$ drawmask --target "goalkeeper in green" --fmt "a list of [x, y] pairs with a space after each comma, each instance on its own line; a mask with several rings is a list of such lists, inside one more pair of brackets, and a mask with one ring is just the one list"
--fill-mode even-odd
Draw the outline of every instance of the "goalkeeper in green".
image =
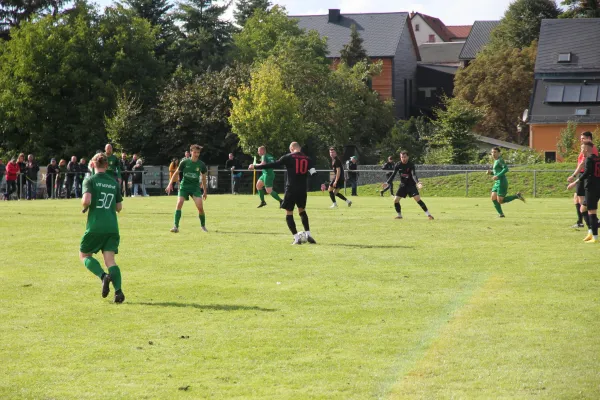
[[494, 161], [492, 169], [487, 171], [487, 175], [493, 175], [494, 184], [491, 191], [491, 199], [499, 217], [504, 218], [505, 216], [502, 209], [502, 204], [511, 202], [517, 198], [525, 203], [525, 199], [519, 191], [515, 195], [507, 196], [508, 188], [508, 181], [506, 174], [509, 170], [507, 165], [501, 156], [501, 152], [498, 147], [494, 147], [491, 151], [491, 156]]

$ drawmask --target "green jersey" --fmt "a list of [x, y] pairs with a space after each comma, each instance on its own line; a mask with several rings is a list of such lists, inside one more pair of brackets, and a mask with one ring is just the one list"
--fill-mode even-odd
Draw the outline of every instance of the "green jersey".
[[86, 228], [86, 233], [119, 233], [118, 222], [116, 212], [116, 204], [122, 202], [122, 196], [119, 188], [113, 177], [105, 173], [98, 173], [85, 179], [83, 183], [83, 193], [91, 193], [92, 197], [88, 212], [88, 216]]
[[180, 184], [180, 188], [187, 191], [194, 191], [200, 187], [200, 178], [201, 174], [206, 174], [208, 171], [206, 165], [200, 160], [194, 162], [191, 158], [182, 160], [179, 165], [179, 171], [183, 173], [183, 178]]
[[121, 178], [120, 163], [118, 158], [113, 154], [109, 156], [107, 156], [108, 166], [106, 170], [107, 174], [116, 178]]
[[[272, 163], [276, 161], [276, 159], [271, 155], [267, 153], [261, 157], [261, 163]], [[270, 175], [274, 174], [273, 169], [263, 169], [263, 175]]]
[[505, 174], [508, 172], [508, 167], [502, 158], [503, 157], [499, 157], [494, 163], [492, 169], [494, 177], [495, 176], [496, 176], [501, 179], [507, 179]]

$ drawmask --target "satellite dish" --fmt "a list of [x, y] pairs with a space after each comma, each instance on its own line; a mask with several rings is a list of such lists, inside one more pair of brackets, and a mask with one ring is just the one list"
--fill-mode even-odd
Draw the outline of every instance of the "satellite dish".
[[527, 109], [525, 109], [522, 116], [522, 120], [523, 122], [527, 122], [528, 120], [529, 114], [529, 110]]

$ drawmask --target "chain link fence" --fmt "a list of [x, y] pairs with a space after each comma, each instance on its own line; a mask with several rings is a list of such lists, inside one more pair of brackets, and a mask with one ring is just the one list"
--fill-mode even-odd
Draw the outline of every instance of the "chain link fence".
[[[452, 197], [487, 197], [493, 184], [491, 177], [485, 174], [489, 166], [424, 166], [417, 166], [417, 175], [424, 185], [423, 194], [427, 196]], [[0, 191], [2, 199], [53, 198], [65, 198], [80, 197], [84, 175], [80, 173], [64, 173], [47, 176], [43, 167], [35, 182], [23, 174], [19, 174], [13, 188], [4, 178], [0, 183]], [[516, 166], [511, 168], [508, 174], [510, 192], [519, 191], [530, 197], [565, 197], [571, 193], [566, 190], [567, 180], [572, 170], [531, 169]], [[209, 194], [254, 194], [255, 183], [262, 171], [242, 170], [229, 171], [211, 165], [208, 174]], [[165, 190], [170, 178], [168, 166], [144, 166], [144, 172], [127, 171], [127, 183], [122, 185], [123, 195], [128, 196], [133, 194], [151, 196], [166, 195]], [[357, 195], [371, 195], [379, 193], [390, 171], [381, 170], [381, 166], [360, 166], [357, 179]], [[318, 191], [333, 179], [332, 170], [317, 170], [317, 174], [309, 180], [309, 190]], [[285, 170], [275, 170], [274, 190], [283, 193], [287, 177]], [[352, 181], [345, 170], [345, 183], [342, 189], [346, 194], [350, 194]], [[394, 191], [399, 186], [399, 176], [394, 181]], [[140, 183], [133, 183], [134, 174], [139, 174], [136, 181]]]

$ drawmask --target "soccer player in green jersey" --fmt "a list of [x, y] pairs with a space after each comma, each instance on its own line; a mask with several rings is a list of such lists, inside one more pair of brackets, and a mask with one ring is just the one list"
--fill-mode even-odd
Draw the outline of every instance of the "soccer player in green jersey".
[[106, 144], [105, 149], [108, 165], [106, 170], [106, 174], [114, 178], [120, 185], [121, 183], [121, 173], [120, 162], [116, 155], [113, 154], [113, 149], [111, 144]]
[[[122, 303], [125, 298], [121, 286], [121, 275], [120, 270], [115, 261], [115, 254], [117, 254], [120, 240], [118, 221], [116, 213], [122, 210], [122, 199], [118, 184], [113, 177], [105, 173], [108, 165], [106, 154], [100, 153], [94, 156], [91, 162], [95, 168], [96, 174], [85, 179], [83, 183], [83, 193], [82, 200], [83, 212], [89, 211], [87, 221], [86, 230], [80, 242], [80, 258], [88, 270], [101, 279], [102, 283], [102, 298], [107, 297], [110, 291], [110, 282], [112, 282], [115, 290], [114, 303]], [[105, 265], [108, 270], [108, 274], [104, 271], [100, 264], [92, 255], [102, 250]]]
[[508, 188], [508, 181], [506, 174], [508, 171], [508, 167], [502, 158], [500, 149], [498, 147], [494, 147], [491, 151], [491, 155], [494, 161], [492, 169], [487, 171], [488, 176], [489, 175], [493, 174], [494, 185], [491, 191], [491, 199], [500, 218], [504, 218], [505, 216], [502, 209], [501, 204], [511, 202], [517, 198], [525, 203], [525, 199], [519, 191], [515, 195], [507, 196]]
[[208, 170], [206, 166], [199, 158], [202, 147], [198, 145], [193, 145], [190, 147], [191, 153], [191, 158], [186, 158], [181, 161], [177, 169], [171, 178], [166, 189], [167, 194], [170, 194], [175, 177], [181, 172], [183, 176], [179, 186], [178, 196], [174, 218], [174, 226], [170, 231], [174, 233], [179, 233], [179, 224], [181, 217], [181, 210], [184, 202], [191, 196], [195, 203], [199, 213], [201, 228], [204, 232], [208, 232], [205, 226], [205, 213], [203, 207], [203, 202], [207, 197], [207, 174]]
[[[270, 195], [279, 202], [280, 206], [283, 200], [280, 197], [277, 192], [273, 190], [273, 184], [275, 176], [273, 169], [263, 169], [262, 175], [259, 178], [256, 184], [256, 188], [261, 201], [258, 207], [259, 208], [266, 206], [267, 204], [264, 199], [265, 193]], [[272, 155], [267, 153], [265, 145], [258, 148], [258, 153], [261, 157], [261, 163], [257, 165], [263, 165], [268, 163], [272, 163], [276, 161]]]

